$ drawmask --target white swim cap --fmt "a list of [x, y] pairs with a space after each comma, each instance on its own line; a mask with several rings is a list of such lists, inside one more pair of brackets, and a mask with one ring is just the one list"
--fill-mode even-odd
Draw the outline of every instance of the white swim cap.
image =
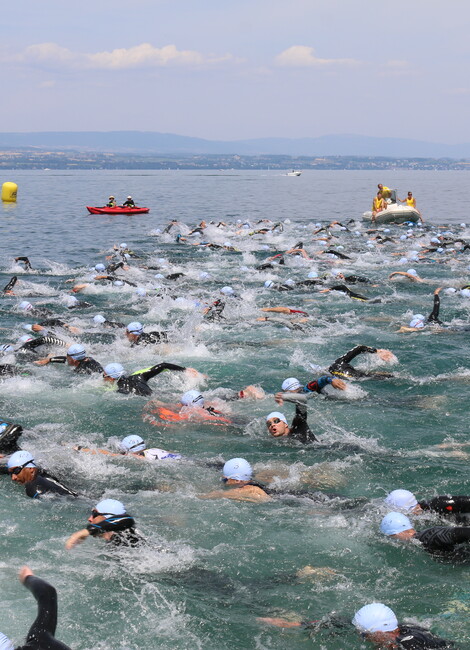
[[86, 351], [84, 346], [80, 344], [72, 344], [67, 350], [67, 355], [71, 357], [73, 359], [79, 361], [85, 359], [86, 355]]
[[4, 344], [0, 345], [0, 352], [4, 354], [6, 354], [14, 351], [14, 348], [9, 344]]
[[32, 327], [33, 328], [32, 324], [31, 324], [24, 323], [20, 326], [27, 331], [33, 332], [31, 331], [33, 331]]
[[271, 280], [266, 280], [264, 283], [264, 287], [267, 288], [272, 288], [274, 286], [274, 282]]
[[7, 464], [8, 469], [20, 467], [36, 467], [34, 462], [34, 458], [31, 453], [25, 450], [21, 450], [12, 454], [9, 458]]
[[124, 243], [124, 242], [120, 244], [120, 248], [122, 249], [126, 249], [128, 248], [127, 243]]
[[164, 279], [165, 276], [163, 274], [159, 273], [158, 273], [154, 275], [154, 278], [157, 279]]
[[397, 534], [404, 531], [409, 530], [413, 528], [413, 526], [408, 518], [404, 514], [397, 512], [390, 512], [383, 518], [380, 525], [380, 529], [382, 533], [388, 536]]
[[126, 514], [126, 510], [124, 505], [120, 501], [113, 499], [106, 499], [99, 502], [94, 508], [94, 509], [102, 515], [107, 516], [117, 516]]
[[14, 650], [14, 646], [12, 642], [2, 633], [0, 633], [0, 650]]
[[127, 325], [126, 330], [130, 333], [138, 335], [141, 335], [143, 332], [143, 325], [139, 322], [135, 321], [137, 322], [132, 322]]
[[202, 271], [201, 273], [200, 271], [199, 278], [201, 280], [206, 280], [211, 278], [210, 274], [208, 272]]
[[202, 395], [199, 391], [195, 390], [190, 390], [183, 394], [180, 400], [183, 405], [187, 406], [196, 405], [202, 407], [204, 406], [204, 399]]
[[424, 326], [424, 322], [425, 318], [424, 315], [418, 314], [414, 314], [409, 324], [409, 327], [416, 328], [423, 328]]
[[113, 285], [116, 286], [123, 286], [124, 284], [124, 282], [120, 280], [117, 280], [113, 282]]
[[136, 294], [141, 297], [145, 297], [147, 294], [147, 292], [145, 288], [138, 287], [135, 291]]
[[23, 344], [30, 341], [34, 340], [33, 337], [27, 335], [23, 335], [18, 339], [18, 343], [22, 343]]
[[94, 269], [99, 272], [104, 272], [106, 269], [105, 265], [101, 263], [95, 265]]
[[232, 245], [229, 241], [225, 241], [223, 244], [224, 247], [231, 247]]
[[416, 270], [413, 268], [407, 270], [407, 273], [411, 275], [416, 276], [418, 275]]
[[282, 391], [291, 391], [296, 390], [302, 387], [301, 383], [295, 378], [290, 377], [292, 378], [288, 378], [283, 381], [281, 387]]
[[369, 633], [392, 631], [398, 628], [398, 622], [396, 616], [392, 610], [384, 604], [378, 603], [371, 603], [358, 610], [352, 620], [353, 625], [362, 632]]
[[224, 286], [220, 291], [222, 294], [227, 295], [234, 295], [234, 291], [232, 287], [228, 286]]
[[444, 290], [444, 293], [449, 294], [457, 293], [456, 292], [457, 290], [453, 287], [449, 287]]
[[252, 468], [250, 464], [245, 459], [241, 458], [233, 458], [225, 463], [222, 471], [224, 478], [243, 481], [250, 480], [252, 476]]
[[410, 491], [402, 489], [397, 489], [388, 494], [389, 495], [385, 498], [385, 502], [389, 507], [410, 511], [418, 505], [416, 498]]
[[400, 236], [400, 240], [405, 240], [407, 239], [407, 235], [405, 234], [404, 234]]
[[127, 452], [134, 452], [143, 451], [146, 447], [144, 440], [140, 436], [136, 435], [129, 435], [123, 439], [120, 443], [120, 448]]
[[66, 297], [66, 303], [68, 307], [76, 306], [79, 302], [79, 300], [74, 296], [70, 296]]
[[431, 243], [434, 243], [439, 244], [440, 242], [439, 238], [437, 237], [432, 237], [430, 240]]
[[308, 273], [307, 278], [318, 278], [319, 276], [318, 272], [313, 270]]
[[33, 306], [30, 302], [26, 301], [21, 301], [18, 306], [19, 309], [26, 311], [32, 310], [33, 308]]
[[106, 365], [104, 369], [104, 373], [108, 376], [114, 379], [118, 379], [123, 376], [125, 372], [124, 368], [121, 364], [117, 363], [111, 363]]
[[287, 424], [287, 420], [284, 414], [280, 412], [272, 412], [266, 416], [266, 421], [268, 421], [273, 418], [277, 418]]
[[465, 288], [465, 289], [460, 290], [460, 295], [466, 298], [470, 298], [470, 290]]
[[95, 315], [93, 319], [94, 323], [99, 324], [103, 324], [105, 321], [106, 323], [106, 318], [103, 316], [99, 314], [97, 315]]
[[289, 278], [289, 279], [286, 280], [284, 284], [288, 286], [295, 286], [295, 282], [294, 280]]

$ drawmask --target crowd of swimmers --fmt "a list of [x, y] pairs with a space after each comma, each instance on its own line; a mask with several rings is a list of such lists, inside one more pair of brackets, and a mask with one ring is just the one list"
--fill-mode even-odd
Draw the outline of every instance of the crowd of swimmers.
[[[76, 373], [101, 376], [106, 385], [120, 393], [151, 397], [153, 392], [149, 382], [163, 372], [185, 373], [194, 379], [202, 377], [196, 369], [168, 362], [161, 362], [131, 373], [116, 359], [106, 362], [94, 359], [80, 341], [69, 344], [65, 339], [80, 334], [80, 330], [50, 311], [22, 299], [17, 306], [18, 313], [36, 321], [26, 326], [28, 332], [15, 343], [5, 343], [0, 346], [2, 356], [14, 355], [15, 363], [0, 363], [0, 376], [28, 375], [28, 365], [66, 364]], [[382, 506], [388, 511], [377, 525], [385, 537], [405, 542], [413, 540], [434, 556], [451, 556], [456, 561], [467, 553], [470, 536], [470, 497], [463, 495], [439, 495], [418, 501], [413, 493], [403, 487], [389, 493]], [[374, 355], [382, 363], [396, 363], [396, 357], [390, 350], [358, 344], [332, 362], [322, 375], [301, 379], [290, 376], [281, 382], [274, 399], [280, 409], [286, 403], [293, 404], [295, 412], [291, 424], [283, 411], [275, 410], [265, 416], [267, 434], [276, 439], [290, 438], [306, 445], [313, 445], [318, 441], [308, 422], [308, 398], [326, 391], [345, 391], [353, 379], [386, 379], [393, 376], [390, 372], [361, 370], [351, 363], [361, 355]], [[37, 500], [46, 494], [75, 500], [79, 494], [38, 464], [30, 451], [20, 447], [21, 424], [6, 420], [0, 423], [0, 471], [24, 487], [27, 496]], [[368, 640], [379, 647], [419, 650], [454, 647], [452, 642], [445, 640], [418, 626], [400, 624], [394, 612], [386, 604], [374, 602], [357, 609], [351, 623]], [[69, 536], [64, 547], [70, 550], [90, 537], [98, 537], [111, 546], [135, 547], [147, 542], [137, 529], [135, 519], [119, 499], [103, 498], [93, 505], [86, 525]], [[38, 604], [38, 614], [21, 648], [42, 649], [68, 648], [55, 638], [57, 619], [57, 596], [54, 588], [26, 567], [20, 570], [20, 582], [32, 593]], [[256, 480], [249, 459], [230, 458], [220, 466], [223, 487], [200, 496], [206, 499], [224, 498], [252, 503], [269, 501], [277, 497], [275, 490]], [[137, 286], [122, 275], [134, 261], [141, 265], [141, 258], [123, 243], [114, 248], [111, 259], [95, 264], [86, 282], [75, 283], [66, 300], [67, 310], [78, 310], [90, 308], [92, 304], [75, 297], [91, 283], [110, 282], [117, 286], [130, 285], [141, 298], [147, 296], [147, 289]], [[361, 302], [369, 299], [349, 289], [348, 284], [373, 285], [369, 278], [342, 273], [326, 273], [322, 276], [313, 270], [306, 279], [297, 283], [265, 281], [264, 289], [281, 291], [314, 287], [322, 291], [338, 291]], [[124, 455], [142, 462], [178, 461], [184, 458], [182, 453], [148, 446], [142, 437], [133, 433], [120, 441], [120, 450], [74, 447], [77, 452], [115, 456]], [[131, 346], [157, 346], [168, 341], [168, 330], [146, 331], [143, 323], [136, 320], [126, 323], [108, 320], [100, 313], [92, 318], [93, 325], [122, 331]], [[176, 404], [177, 413], [224, 420], [224, 413], [213, 407], [199, 390], [191, 389], [182, 394]], [[283, 306], [263, 308], [262, 320], [274, 321], [291, 328], [303, 328], [309, 315], [301, 310]], [[433, 292], [433, 309], [428, 317], [417, 313], [401, 331], [418, 332], [428, 326], [445, 327], [439, 317], [441, 286]], [[241, 299], [232, 287], [224, 286], [217, 297], [203, 306], [202, 316], [209, 321], [223, 320], [226, 301]], [[295, 254], [310, 259], [301, 241], [283, 253], [268, 259], [257, 268], [264, 270], [284, 265], [284, 256]], [[267, 395], [260, 386], [250, 386], [225, 392], [225, 400], [262, 399]], [[262, 623], [282, 627], [297, 627], [309, 630], [317, 629], [318, 621], [289, 621], [278, 618], [261, 618]], [[418, 530], [413, 522], [425, 510], [452, 523]], [[468, 244], [460, 238], [441, 235], [422, 252], [424, 256], [434, 242], [442, 247], [461, 242], [465, 251]], [[258, 234], [279, 230], [282, 225], [263, 222], [263, 228], [245, 229]], [[18, 279], [15, 275], [3, 289], [4, 297], [14, 297]], [[26, 273], [33, 268], [27, 256], [17, 256], [14, 263], [23, 264]], [[5, 635], [0, 634], [0, 650], [12, 650], [14, 646]], [[187, 234], [205, 237], [206, 221]], [[351, 621], [330, 618], [331, 627], [349, 626]], [[415, 269], [402, 274], [411, 281], [420, 281]], [[182, 273], [156, 274], [171, 280], [181, 278]], [[228, 241], [222, 246], [212, 244], [229, 252], [236, 249]], [[349, 257], [336, 249], [329, 252], [341, 260]], [[172, 221], [165, 230], [166, 235], [178, 226], [178, 222]], [[43, 350], [63, 350], [63, 354], [39, 354]], [[416, 207], [415, 199], [409, 193], [407, 203]], [[179, 232], [175, 243], [185, 243]], [[454, 291], [470, 291], [470, 287], [464, 286]], [[339, 222], [333, 222], [325, 229], [337, 227]], [[378, 185], [382, 195], [388, 188]], [[134, 205], [129, 196], [125, 205]], [[221, 221], [215, 227], [227, 226]]]

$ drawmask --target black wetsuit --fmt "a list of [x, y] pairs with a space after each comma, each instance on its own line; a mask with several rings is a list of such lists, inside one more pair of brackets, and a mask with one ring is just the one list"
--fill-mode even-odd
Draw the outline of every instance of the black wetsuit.
[[308, 426], [307, 417], [307, 405], [303, 402], [295, 402], [295, 406], [296, 410], [294, 418], [290, 426], [289, 436], [305, 444], [318, 440]]
[[23, 262], [25, 267], [25, 270], [32, 270], [32, 267], [28, 258], [29, 257], [24, 256], [20, 256], [20, 257], [15, 258], [15, 262]]
[[142, 396], [148, 396], [152, 395], [152, 391], [147, 383], [150, 379], [167, 370], [172, 371], [183, 371], [187, 368], [175, 364], [163, 362], [155, 365], [148, 369], [136, 372], [129, 376], [123, 376], [117, 380], [118, 392], [126, 394], [130, 393]]
[[442, 325], [442, 321], [439, 320], [440, 300], [440, 298], [438, 294], [434, 294], [434, 300], [433, 309], [430, 315], [428, 316], [427, 321], [429, 323], [434, 323]]
[[[90, 357], [86, 357], [85, 359], [77, 361], [78, 365], [73, 368], [74, 372], [81, 374], [86, 374], [90, 375], [94, 373], [103, 373], [103, 368], [99, 362], [94, 359]], [[65, 364], [67, 360], [67, 356], [57, 356], [49, 359], [49, 363], [56, 363]]]
[[106, 267], [106, 271], [111, 274], [112, 273], [114, 273], [117, 269], [122, 268], [125, 266], [124, 260], [119, 262], [117, 262], [110, 264]]
[[100, 536], [107, 532], [113, 532], [114, 534], [108, 542], [115, 546], [130, 546], [134, 547], [142, 543], [143, 539], [135, 530], [135, 522], [133, 518], [127, 514], [109, 517], [101, 522], [95, 524], [90, 522], [86, 527], [91, 536]]
[[70, 310], [82, 308], [87, 308], [92, 306], [92, 304], [88, 302], [84, 301], [77, 301], [79, 302], [73, 304], [69, 306], [66, 308]]
[[28, 351], [32, 351], [36, 348], [45, 345], [56, 345], [58, 346], [67, 347], [69, 344], [53, 334], [48, 334], [35, 338], [30, 341], [25, 342], [16, 352]]
[[0, 377], [9, 377], [21, 375], [30, 377], [31, 373], [16, 366], [11, 364], [2, 364], [0, 367]]
[[458, 495], [453, 496], [445, 495], [441, 495], [428, 500], [418, 501], [419, 504], [423, 510], [430, 510], [444, 516], [450, 516], [455, 517], [456, 520], [463, 523], [468, 521], [470, 524], [470, 496]]
[[3, 293], [6, 293], [11, 291], [14, 287], [17, 282], [18, 279], [17, 276], [13, 276], [6, 286], [3, 289]]
[[42, 494], [51, 493], [61, 496], [65, 496], [76, 497], [78, 494], [65, 486], [54, 477], [48, 474], [45, 470], [39, 469], [38, 473], [33, 480], [25, 484], [26, 495], [32, 498], [39, 498]]
[[414, 537], [422, 543], [426, 551], [432, 553], [443, 554], [452, 553], [457, 549], [458, 545], [470, 542], [470, 527], [447, 527], [435, 526], [416, 533]]
[[329, 372], [333, 375], [344, 378], [355, 378], [372, 377], [385, 378], [394, 376], [391, 373], [373, 372], [362, 371], [353, 367], [350, 363], [354, 358], [363, 353], [376, 353], [378, 349], [368, 346], [360, 345], [347, 352], [347, 353], [335, 360], [329, 367]]
[[26, 644], [15, 650], [70, 650], [69, 646], [67, 646], [54, 638], [57, 624], [57, 593], [55, 589], [45, 581], [35, 576], [28, 576], [23, 584], [32, 594], [36, 600], [38, 605], [38, 614], [30, 629], [26, 639]]
[[132, 345], [146, 345], [153, 344], [164, 343], [168, 342], [168, 335], [166, 331], [154, 331], [146, 333], [146, 332], [139, 335], [137, 340], [132, 343]]
[[332, 291], [336, 291], [344, 293], [350, 297], [352, 299], [358, 300], [361, 301], [369, 301], [370, 299], [354, 292], [350, 290], [347, 286], [342, 284], [343, 285], [336, 285], [331, 287], [330, 290]]
[[20, 448], [17, 442], [23, 431], [21, 425], [16, 424], [0, 419], [0, 453], [3, 457], [0, 458], [0, 474], [8, 474], [8, 456], [21, 449]]
[[325, 255], [326, 253], [331, 254], [341, 259], [344, 259], [351, 260], [351, 258], [344, 254], [340, 252], [333, 249], [328, 249], [324, 251]]
[[398, 643], [398, 648], [402, 648], [406, 650], [429, 650], [450, 648], [454, 648], [455, 644], [444, 639], [437, 637], [427, 630], [418, 626], [399, 625], [399, 633], [396, 638], [396, 643]]
[[209, 309], [205, 315], [205, 319], [210, 321], [226, 319], [225, 318], [222, 313], [225, 307], [225, 302], [219, 299], [218, 298], [209, 308]]

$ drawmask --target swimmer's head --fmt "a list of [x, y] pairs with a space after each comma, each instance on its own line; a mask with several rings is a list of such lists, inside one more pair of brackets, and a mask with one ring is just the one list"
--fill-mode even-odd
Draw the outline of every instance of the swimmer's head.
[[195, 406], [204, 407], [204, 399], [202, 395], [199, 391], [195, 390], [189, 390], [181, 396], [180, 402], [185, 406]]
[[295, 391], [302, 387], [301, 383], [296, 378], [290, 377], [292, 378], [288, 378], [283, 381], [281, 387], [282, 391]]
[[128, 453], [135, 453], [141, 451], [143, 451], [146, 447], [144, 440], [140, 436], [136, 435], [129, 435], [124, 438], [120, 443], [120, 448], [124, 451]]
[[266, 280], [264, 283], [264, 287], [267, 288], [272, 288], [274, 286], [274, 282], [271, 280]]
[[470, 298], [470, 289], [463, 289], [459, 292], [461, 296], [466, 298]]
[[13, 481], [24, 484], [30, 481], [34, 478], [34, 474], [31, 470], [37, 467], [34, 461], [34, 458], [31, 453], [25, 450], [20, 450], [12, 454], [9, 458], [7, 464], [7, 469]]
[[29, 311], [33, 309], [33, 305], [29, 302], [27, 301], [21, 301], [18, 306], [19, 309], [25, 311]]
[[125, 242], [121, 243], [120, 244], [120, 248], [124, 250], [128, 248], [127, 243], [123, 243]]
[[411, 275], [417, 277], [417, 271], [413, 268], [410, 269], [408, 269], [407, 272], [410, 276]]
[[66, 299], [66, 306], [69, 308], [74, 307], [78, 305], [79, 301], [75, 296], [68, 296]]
[[311, 279], [314, 278], [318, 278], [319, 276], [318, 272], [313, 270], [308, 273], [307, 278]]
[[124, 505], [120, 501], [113, 499], [106, 499], [101, 501], [94, 507], [93, 512], [100, 516], [103, 516], [105, 519], [126, 514], [126, 510]]
[[224, 478], [229, 479], [241, 481], [249, 481], [252, 477], [253, 472], [250, 464], [245, 459], [241, 458], [233, 458], [225, 463], [222, 472]]
[[398, 622], [396, 616], [392, 610], [384, 604], [378, 603], [371, 603], [363, 607], [356, 612], [352, 620], [352, 624], [361, 632], [367, 634], [373, 634], [377, 632], [389, 632], [398, 629]]
[[402, 489], [398, 489], [389, 493], [387, 497], [385, 498], [385, 502], [388, 506], [397, 510], [401, 510], [411, 512], [418, 506], [417, 500], [413, 493], [407, 490]]
[[106, 318], [100, 314], [93, 316], [93, 322], [96, 324], [102, 324], [106, 322]]
[[113, 282], [113, 285], [116, 286], [123, 286], [124, 284], [124, 282], [120, 280], [117, 280]]
[[9, 344], [4, 344], [0, 345], [0, 353], [5, 354], [7, 354], [14, 351], [14, 348]]
[[229, 296], [233, 296], [235, 292], [234, 291], [232, 287], [229, 286], [225, 286], [221, 288], [220, 292], [225, 295]]
[[413, 527], [409, 519], [404, 514], [397, 512], [390, 512], [383, 518], [380, 525], [380, 529], [382, 533], [388, 536], [396, 535], [405, 531], [412, 530]]
[[409, 324], [409, 327], [414, 328], [419, 328], [417, 329], [423, 328], [425, 323], [424, 324], [425, 319], [424, 315], [418, 314], [414, 314]]
[[97, 272], [104, 272], [106, 269], [105, 265], [101, 263], [97, 264], [96, 264], [94, 268]]
[[134, 334], [134, 335], [139, 336], [143, 333], [143, 325], [139, 322], [135, 321], [130, 323], [129, 323], [126, 328], [127, 333]]
[[116, 380], [122, 377], [125, 373], [124, 367], [118, 363], [110, 363], [104, 367], [103, 375], [104, 379], [109, 379]]
[[33, 340], [33, 337], [32, 337], [28, 335], [23, 335], [18, 339], [18, 343], [19, 343], [23, 344]]
[[147, 294], [147, 292], [145, 288], [139, 287], [135, 290], [136, 295], [137, 295], [140, 297], [145, 297]]
[[210, 273], [203, 271], [201, 273], [200, 271], [199, 278], [201, 280], [207, 280], [211, 279]]
[[272, 412], [266, 416], [266, 423], [269, 433], [274, 437], [281, 437], [289, 435], [289, 429], [286, 418], [284, 414], [280, 412]]
[[14, 650], [14, 646], [12, 642], [2, 633], [0, 633], [0, 650]]
[[84, 346], [80, 344], [72, 344], [67, 350], [67, 356], [71, 357], [74, 361], [80, 361], [86, 358], [86, 351]]

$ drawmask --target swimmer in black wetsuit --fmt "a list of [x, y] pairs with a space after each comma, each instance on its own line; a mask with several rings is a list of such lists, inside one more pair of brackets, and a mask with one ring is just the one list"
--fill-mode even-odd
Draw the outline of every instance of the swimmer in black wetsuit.
[[384, 502], [394, 510], [399, 510], [408, 513], [418, 515], [425, 511], [429, 511], [434, 512], [442, 516], [454, 518], [458, 523], [470, 524], [470, 496], [460, 495], [442, 495], [419, 501], [412, 492], [402, 489], [397, 489], [388, 494]]
[[164, 362], [143, 370], [136, 371], [129, 376], [125, 375], [125, 371], [122, 365], [117, 363], [108, 364], [104, 369], [103, 374], [103, 379], [107, 382], [112, 383], [116, 382], [118, 392], [125, 394], [131, 393], [141, 396], [148, 396], [152, 395], [152, 391], [147, 382], [152, 378], [165, 371], [186, 371], [199, 374], [195, 369], [183, 367], [175, 364]]
[[290, 426], [287, 424], [287, 420], [284, 414], [279, 412], [272, 412], [266, 418], [266, 424], [269, 432], [274, 438], [285, 437], [291, 437], [305, 444], [314, 441], [318, 441], [314, 434], [309, 428], [307, 420], [307, 407], [305, 395], [296, 394], [282, 393], [282, 397], [283, 401], [294, 402], [296, 411], [294, 418]]
[[380, 527], [381, 531], [386, 535], [397, 539], [404, 540], [416, 539], [423, 544], [424, 549], [429, 553], [438, 555], [447, 556], [459, 551], [459, 545], [470, 543], [470, 527], [450, 527], [436, 526], [417, 532], [413, 527], [409, 519], [404, 514], [397, 512], [389, 512], [382, 520]]
[[21, 425], [10, 422], [0, 419], [0, 473], [7, 474], [8, 470], [7, 465], [9, 456], [19, 450], [18, 439], [22, 435], [23, 429]]
[[24, 263], [25, 270], [33, 270], [28, 257], [26, 256], [20, 256], [15, 258], [15, 263], [22, 262]]
[[[311, 634], [330, 629], [337, 635], [343, 632], [346, 634], [351, 622], [365, 639], [378, 648], [395, 648], [399, 650], [441, 650], [455, 648], [454, 643], [438, 637], [426, 629], [416, 625], [405, 625], [399, 624], [395, 614], [390, 608], [380, 603], [375, 602], [364, 606], [356, 612], [352, 621], [335, 613], [316, 621], [291, 621], [280, 618], [258, 618], [259, 622], [282, 628], [300, 628], [306, 630]], [[344, 643], [344, 647], [350, 644]]]
[[135, 321], [128, 324], [125, 331], [127, 339], [131, 342], [132, 346], [139, 345], [148, 345], [168, 342], [168, 333], [165, 331], [153, 331], [147, 333], [143, 331], [143, 325], [139, 322]]
[[321, 290], [320, 293], [324, 293], [332, 291], [336, 291], [341, 292], [345, 294], [351, 298], [360, 301], [370, 301], [379, 302], [380, 298], [371, 299], [363, 296], [350, 290], [346, 285], [336, 285], [326, 289]]
[[222, 313], [225, 307], [226, 303], [220, 299], [217, 299], [208, 307], [204, 311], [204, 316], [206, 320], [212, 321], [225, 320], [225, 318]]
[[3, 294], [6, 295], [15, 295], [13, 291], [13, 289], [16, 284], [18, 279], [17, 276], [13, 276], [7, 284], [3, 289]]
[[[32, 593], [37, 602], [38, 610], [36, 618], [31, 627], [26, 638], [26, 644], [16, 648], [16, 650], [70, 650], [70, 647], [55, 639], [55, 635], [57, 624], [57, 593], [54, 587], [53, 587], [44, 580], [34, 575], [30, 568], [25, 566], [20, 570], [19, 577], [20, 582]], [[15, 650], [13, 645], [4, 635], [0, 633], [0, 647], [5, 650]]]
[[64, 545], [68, 551], [89, 537], [101, 537], [107, 542], [114, 546], [125, 546], [134, 547], [140, 545], [144, 540], [135, 529], [135, 521], [126, 511], [125, 507], [121, 502], [114, 499], [106, 499], [99, 502], [93, 509], [88, 521], [88, 526], [72, 534]]
[[350, 362], [359, 355], [364, 353], [377, 354], [382, 361], [390, 362], [395, 361], [395, 357], [389, 350], [383, 349], [379, 349], [363, 345], [361, 345], [354, 348], [334, 361], [329, 367], [329, 372], [333, 375], [347, 379], [354, 378], [364, 378], [368, 377], [381, 378], [388, 378], [393, 376], [391, 373], [370, 371], [363, 371], [353, 367]]
[[101, 364], [91, 357], [87, 356], [84, 346], [80, 344], [74, 344], [68, 348], [66, 356], [49, 356], [34, 362], [37, 365], [46, 365], [50, 363], [55, 364], [64, 364], [66, 363], [74, 368], [74, 372], [81, 374], [85, 374], [102, 373], [103, 371]]
[[76, 497], [78, 494], [64, 485], [54, 477], [44, 470], [36, 466], [34, 459], [31, 453], [25, 450], [21, 450], [15, 452], [8, 460], [7, 465], [8, 471], [13, 481], [25, 485], [26, 495], [32, 498], [38, 498], [42, 495], [48, 493], [63, 496]]

